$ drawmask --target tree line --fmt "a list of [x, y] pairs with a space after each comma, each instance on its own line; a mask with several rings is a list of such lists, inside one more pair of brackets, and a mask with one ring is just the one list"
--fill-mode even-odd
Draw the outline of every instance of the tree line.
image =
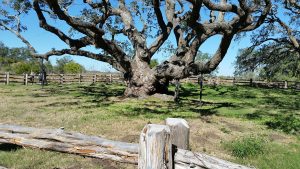
[[62, 58], [56, 60], [56, 64], [54, 65], [49, 61], [43, 61], [40, 59], [32, 57], [29, 49], [24, 47], [16, 48], [10, 48], [6, 46], [2, 43], [0, 41], [0, 71], [5, 72], [9, 72], [17, 74], [39, 74], [41, 71], [42, 67], [44, 67], [47, 73], [56, 73], [60, 74], [69, 73], [81, 73], [86, 71], [84, 67], [78, 63], [74, 61], [68, 56], [66, 56]]

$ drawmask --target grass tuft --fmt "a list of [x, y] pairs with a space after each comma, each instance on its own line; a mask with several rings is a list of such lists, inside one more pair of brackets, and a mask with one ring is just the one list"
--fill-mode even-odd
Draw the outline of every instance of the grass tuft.
[[225, 145], [226, 149], [230, 150], [233, 156], [240, 158], [245, 158], [252, 157], [258, 155], [265, 154], [266, 152], [266, 140], [263, 139], [258, 137], [252, 136], [248, 136], [236, 140], [232, 142], [225, 143]]

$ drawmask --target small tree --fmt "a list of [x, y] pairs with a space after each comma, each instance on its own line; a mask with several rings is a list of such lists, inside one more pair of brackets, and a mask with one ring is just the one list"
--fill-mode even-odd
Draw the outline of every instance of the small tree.
[[65, 65], [71, 62], [72, 61], [70, 57], [67, 56], [60, 59], [57, 59], [56, 62], [56, 66], [54, 67], [55, 71], [55, 72], [63, 74], [64, 72], [65, 74], [64, 68], [65, 70]]
[[81, 73], [85, 70], [83, 66], [73, 61], [70, 62], [66, 64], [65, 63], [63, 70], [64, 68], [64, 73], [69, 73], [73, 74], [77, 73]]

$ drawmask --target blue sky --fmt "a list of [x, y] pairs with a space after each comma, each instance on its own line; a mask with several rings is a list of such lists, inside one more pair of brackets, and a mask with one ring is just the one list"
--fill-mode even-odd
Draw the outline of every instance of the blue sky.
[[[30, 12], [29, 15], [24, 18], [25, 23], [28, 28], [28, 31], [22, 33], [32, 45], [36, 48], [39, 53], [45, 53], [53, 48], [58, 49], [68, 48], [60, 39], [48, 32], [40, 28], [39, 29], [38, 20], [34, 12]], [[234, 63], [237, 53], [240, 48], [244, 48], [250, 46], [250, 41], [249, 37], [246, 37], [237, 42], [233, 41], [225, 57], [219, 66], [218, 72], [219, 75], [232, 76], [234, 71]], [[73, 60], [83, 65], [87, 70], [108, 71], [114, 71], [108, 64], [91, 59], [85, 57], [75, 56], [70, 56]], [[0, 31], [0, 39], [6, 46], [11, 47], [18, 47], [25, 46], [15, 35], [7, 31]], [[206, 53], [213, 54], [216, 50], [220, 41], [220, 36], [214, 36], [206, 41], [200, 48], [201, 51]], [[65, 31], [69, 30], [62, 21], [52, 21], [48, 23], [58, 26]], [[153, 57], [161, 61], [167, 58], [161, 53], [158, 53]], [[61, 58], [62, 57], [51, 56], [50, 61], [55, 65], [56, 59]], [[173, 34], [170, 38], [171, 41], [174, 40]], [[91, 48], [86, 48], [90, 50], [95, 51], [95, 49]]]

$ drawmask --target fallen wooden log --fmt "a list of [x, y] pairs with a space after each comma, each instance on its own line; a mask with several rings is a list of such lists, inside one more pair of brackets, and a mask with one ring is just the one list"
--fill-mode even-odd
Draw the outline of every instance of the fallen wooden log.
[[[128, 143], [110, 140], [94, 136], [89, 136], [78, 133], [65, 131], [62, 129], [40, 129], [15, 125], [0, 124], [0, 143], [7, 143], [14, 144], [26, 147], [30, 147], [51, 150], [68, 153], [77, 154], [85, 156], [112, 160], [125, 163], [138, 164], [138, 156], [139, 148], [137, 144]], [[155, 157], [164, 157], [165, 162], [173, 163], [174, 169], [186, 169], [190, 168], [201, 169], [250, 169], [248, 167], [233, 163], [214, 157], [201, 153], [195, 153], [187, 150], [177, 149], [173, 158], [167, 157], [162, 154], [169, 154], [174, 149], [169, 149], [173, 146], [162, 146], [159, 144], [164, 144], [163, 139], [165, 137], [158, 137], [159, 139], [154, 143], [158, 146], [148, 146], [153, 144], [149, 141], [142, 139], [141, 154], [146, 157], [140, 160], [143, 165], [148, 160], [148, 164], [152, 165], [153, 161], [162, 160]], [[144, 130], [140, 138], [148, 132], [149, 138], [154, 138], [152, 130]], [[168, 122], [168, 125], [173, 126], [171, 133], [175, 129], [174, 125], [180, 125], [180, 123], [172, 123]], [[156, 149], [163, 150], [163, 153], [150, 154]], [[151, 157], [152, 156], [154, 160], [149, 159], [147, 157]], [[188, 134], [184, 134], [184, 137], [188, 137]], [[159, 134], [162, 131], [157, 130]], [[175, 120], [179, 122], [183, 120]], [[166, 135], [171, 135], [170, 132]], [[171, 169], [171, 166], [166, 168]], [[170, 129], [165, 130], [169, 132]], [[169, 128], [170, 127], [166, 126], [164, 127]]]
[[179, 148], [175, 154], [174, 162], [175, 160], [175, 169], [185, 169], [189, 168], [198, 169], [250, 169], [252, 168], [248, 167], [237, 164], [227, 161], [214, 157], [201, 153], [196, 153], [186, 150], [180, 149]]
[[94, 136], [89, 136], [78, 133], [72, 132], [67, 132], [62, 129], [38, 129], [36, 128], [13, 125], [0, 124], [0, 143], [9, 143], [27, 147], [31, 147], [69, 153], [77, 154], [85, 156], [100, 158], [105, 159], [109, 159], [120, 162], [124, 162], [128, 163], [137, 164], [138, 159], [138, 144], [127, 143], [115, 141], [110, 140]]

